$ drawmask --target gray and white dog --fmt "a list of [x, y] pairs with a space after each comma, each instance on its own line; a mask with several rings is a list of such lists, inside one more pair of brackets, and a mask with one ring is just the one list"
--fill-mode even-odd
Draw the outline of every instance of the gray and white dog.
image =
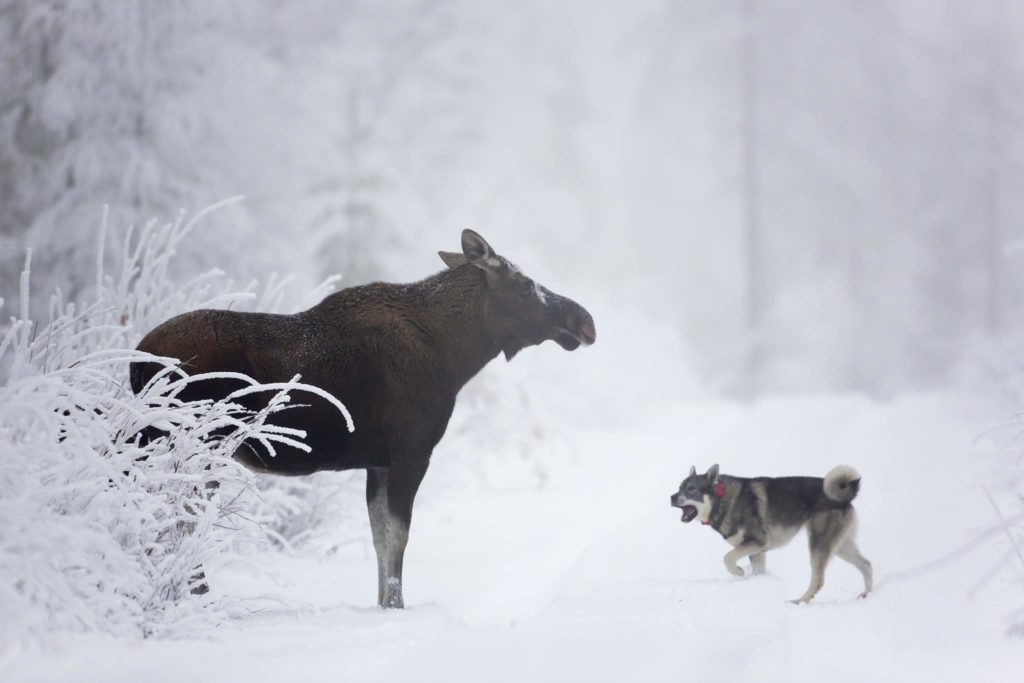
[[671, 499], [671, 505], [682, 510], [682, 522], [687, 523], [699, 517], [702, 523], [719, 532], [733, 547], [724, 557], [725, 568], [736, 577], [745, 574], [736, 563], [749, 555], [753, 574], [764, 573], [766, 565], [765, 552], [784, 546], [805, 526], [808, 533], [812, 572], [810, 587], [795, 603], [808, 603], [823, 586], [825, 569], [833, 554], [854, 565], [862, 575], [865, 586], [862, 599], [872, 590], [873, 580], [872, 565], [860, 552], [855, 542], [857, 519], [852, 503], [859, 490], [860, 476], [853, 468], [844, 466], [834, 468], [824, 477], [767, 477], [743, 478], [720, 474], [716, 463], [705, 474], [697, 474], [694, 466]]

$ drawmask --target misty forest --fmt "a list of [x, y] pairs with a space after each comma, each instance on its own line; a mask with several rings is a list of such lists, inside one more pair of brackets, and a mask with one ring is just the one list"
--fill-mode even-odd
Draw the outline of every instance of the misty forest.
[[[1024, 72], [1024, 4], [1010, 0], [559, 0], [299, 0], [0, 0], [0, 678], [6, 681], [308, 680], [637, 681], [1004, 680], [1024, 665]], [[669, 501], [692, 468], [716, 481], [716, 463], [728, 477], [821, 477], [844, 464], [861, 476], [849, 532], [874, 567], [874, 589], [861, 601], [862, 575], [849, 561], [833, 560], [813, 603], [793, 606], [813, 575], [814, 535], [769, 552], [766, 572], [731, 576], [721, 556], [748, 541], [681, 519]], [[497, 328], [518, 343], [494, 346], [464, 380], [449, 421], [429, 422], [424, 411], [446, 405], [447, 380], [422, 380], [392, 323], [363, 323], [374, 291], [393, 297], [381, 311], [428, 304], [463, 282], [479, 284], [486, 323], [447, 308], [426, 346], [446, 363]], [[299, 418], [320, 403], [330, 409], [341, 444], [407, 443], [431, 426], [408, 501], [416, 515], [397, 524], [404, 450], [288, 478], [238, 456], [248, 447], [279, 464], [324, 456], [320, 427]], [[148, 334], [176, 315], [215, 308], [224, 328], [180, 327], [172, 345]], [[204, 364], [228, 336], [247, 339], [248, 365]], [[360, 313], [313, 328], [330, 295]], [[294, 340], [276, 347], [267, 326], [247, 337], [249, 320], [277, 320]], [[515, 287], [530, 294], [530, 314], [501, 307]], [[375, 353], [342, 363], [354, 339]], [[399, 371], [374, 376], [378, 351]], [[218, 396], [197, 390], [202, 382], [231, 386]]]

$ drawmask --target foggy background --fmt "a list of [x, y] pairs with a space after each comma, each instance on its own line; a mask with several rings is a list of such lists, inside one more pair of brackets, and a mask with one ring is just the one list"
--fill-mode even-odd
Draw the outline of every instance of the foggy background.
[[89, 292], [102, 207], [108, 203], [116, 230], [241, 193], [248, 199], [203, 225], [178, 261], [182, 279], [216, 265], [240, 282], [274, 273], [296, 273], [307, 287], [336, 272], [347, 286], [375, 279], [414, 281], [442, 267], [434, 252], [457, 248], [459, 231], [471, 226], [539, 281], [586, 304], [595, 314], [602, 342], [629, 334], [638, 355], [651, 352], [644, 339], [659, 338], [705, 388], [742, 394], [803, 390], [860, 390], [877, 396], [1001, 374], [1019, 329], [1022, 258], [1021, 129], [1024, 5], [1002, 0], [823, 0], [689, 0], [685, 2], [233, 1], [1, 1], [0, 9], [0, 291], [13, 295], [27, 246], [34, 248], [33, 291]]

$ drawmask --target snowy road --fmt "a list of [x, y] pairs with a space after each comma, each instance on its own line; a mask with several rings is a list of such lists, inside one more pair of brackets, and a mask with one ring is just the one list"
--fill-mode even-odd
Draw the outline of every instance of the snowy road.
[[[725, 402], [678, 403], [651, 414], [628, 429], [588, 430], [577, 437], [576, 455], [552, 468], [546, 487], [493, 487], [481, 492], [445, 486], [444, 458], [439, 458], [423, 487], [406, 564], [407, 611], [386, 613], [374, 607], [375, 568], [372, 558], [356, 545], [330, 558], [267, 556], [253, 558], [260, 571], [234, 563], [211, 572], [216, 586], [266, 605], [266, 609], [232, 622], [198, 640], [126, 644], [95, 638], [73, 640], [57, 655], [22, 654], [10, 661], [6, 681], [437, 681], [876, 681], [1009, 679], [1024, 666], [1024, 644], [1006, 636], [1009, 615], [1022, 604], [1020, 566], [1007, 565], [969, 599], [970, 590], [1006, 552], [1006, 540], [997, 536], [970, 555], [914, 579], [894, 575], [948, 553], [995, 522], [995, 514], [981, 488], [984, 455], [970, 445], [980, 426], [958, 416], [953, 403], [938, 397], [904, 398], [880, 405], [858, 397], [820, 396], [769, 400], [748, 408]], [[682, 525], [667, 499], [692, 461], [700, 468], [719, 461], [724, 472], [739, 474], [822, 474], [837, 463], [855, 464], [864, 477], [859, 509], [861, 549], [874, 563], [879, 590], [866, 601], [853, 600], [861, 588], [858, 572], [838, 559], [830, 566], [824, 590], [810, 607], [787, 603], [804, 590], [810, 574], [804, 536], [768, 557], [769, 576], [741, 580], [728, 576], [720, 562], [726, 543], [707, 527]]]

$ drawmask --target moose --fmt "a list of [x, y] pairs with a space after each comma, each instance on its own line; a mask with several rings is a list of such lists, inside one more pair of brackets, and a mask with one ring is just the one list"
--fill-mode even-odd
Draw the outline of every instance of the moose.
[[[500, 352], [510, 361], [523, 348], [552, 340], [569, 352], [596, 342], [594, 319], [582, 306], [541, 286], [492, 249], [484, 238], [468, 228], [461, 235], [462, 253], [437, 252], [448, 268], [414, 284], [372, 283], [335, 292], [308, 310], [290, 315], [200, 309], [174, 317], [149, 332], [137, 347], [142, 352], [179, 359], [183, 373], [221, 373], [187, 385], [182, 400], [223, 399], [241, 386], [228, 373], [240, 373], [262, 383], [287, 382], [295, 376], [335, 397], [349, 409], [355, 428], [351, 432], [334, 404], [322, 397], [303, 395], [302, 406], [272, 414], [271, 424], [303, 431], [309, 451], [281, 444], [272, 456], [258, 443], [242, 443], [233, 458], [255, 471], [297, 476], [327, 470], [366, 469], [366, 499], [378, 572], [378, 606], [403, 609], [403, 560], [409, 534], [414, 499], [435, 448], [445, 432], [460, 389]], [[130, 372], [132, 390], [138, 394], [162, 367], [158, 362], [133, 362]], [[268, 399], [250, 395], [253, 410], [265, 406]]]

